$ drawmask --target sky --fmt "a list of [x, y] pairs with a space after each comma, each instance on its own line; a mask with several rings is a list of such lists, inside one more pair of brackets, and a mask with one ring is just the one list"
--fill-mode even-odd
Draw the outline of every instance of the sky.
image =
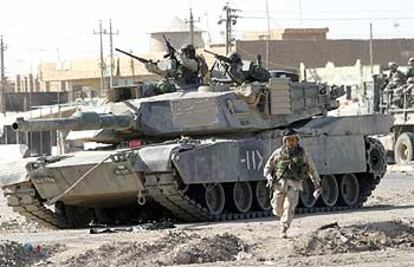
[[[195, 18], [201, 20], [195, 25], [203, 30], [206, 41], [210, 33], [212, 43], [224, 42], [224, 26], [217, 23], [222, 13], [222, 9], [227, 0], [153, 0], [149, 1], [127, 0], [108, 1], [102, 0], [1, 0], [0, 13], [0, 33], [8, 47], [5, 53], [6, 76], [12, 77], [18, 73], [36, 72], [38, 64], [42, 62], [53, 62], [84, 58], [99, 58], [99, 36], [93, 33], [99, 29], [99, 20], [102, 20], [104, 28], [109, 29], [109, 19], [112, 19], [113, 29], [120, 32], [114, 38], [114, 46], [139, 53], [143, 53], [149, 50], [149, 33], [153, 29], [162, 27], [175, 16], [184, 19], [188, 18], [190, 4]], [[373, 24], [374, 38], [414, 38], [414, 0], [349, 0], [345, 1], [329, 0], [268, 0], [271, 28], [302, 27], [329, 27], [328, 39], [369, 39], [369, 23]], [[235, 37], [240, 38], [243, 31], [267, 30], [266, 0], [234, 0], [229, 2], [232, 7], [240, 9], [238, 22], [235, 26]], [[104, 38], [104, 53], [109, 56], [109, 37], [107, 34]]]

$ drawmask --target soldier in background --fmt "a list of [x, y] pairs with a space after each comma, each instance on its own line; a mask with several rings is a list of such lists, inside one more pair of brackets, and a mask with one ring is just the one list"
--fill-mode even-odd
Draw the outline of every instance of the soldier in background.
[[409, 58], [408, 62], [408, 66], [409, 66], [408, 70], [405, 76], [406, 76], [407, 80], [410, 78], [414, 77], [414, 57], [410, 57], [412, 58]]
[[398, 69], [399, 67], [397, 63], [393, 62], [389, 62], [388, 65], [388, 67], [390, 71], [389, 75], [387, 78], [387, 87], [391, 89], [404, 85], [406, 81], [406, 78], [404, 73]]
[[303, 191], [303, 182], [309, 175], [315, 187], [314, 197], [318, 197], [320, 193], [320, 178], [317, 172], [313, 161], [310, 156], [306, 151], [299, 143], [299, 134], [293, 129], [289, 129], [284, 132], [283, 145], [274, 152], [269, 158], [264, 168], [264, 175], [273, 188], [273, 197], [271, 201], [274, 215], [278, 216], [282, 225], [281, 234], [281, 238], [287, 238], [287, 231], [291, 224], [294, 215], [295, 209], [298, 203], [300, 191]]

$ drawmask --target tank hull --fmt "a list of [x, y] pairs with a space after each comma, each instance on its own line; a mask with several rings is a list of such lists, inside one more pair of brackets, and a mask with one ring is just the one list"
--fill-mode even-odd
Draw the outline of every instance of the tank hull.
[[[157, 204], [160, 209], [164, 209], [178, 219], [185, 221], [201, 221], [235, 219], [256, 216], [270, 216], [269, 192], [264, 185], [263, 168], [268, 157], [282, 143], [281, 130], [268, 130], [242, 136], [192, 139], [188, 138], [168, 143], [157, 143], [135, 149], [78, 153], [50, 163], [37, 161], [28, 165], [30, 184], [23, 182], [23, 193], [32, 190], [36, 192], [37, 199], [32, 200], [39, 204], [53, 202], [63, 206], [80, 207], [92, 210], [95, 216], [99, 217], [96, 211], [131, 206], [138, 206], [138, 201], [144, 210], [149, 205]], [[306, 182], [298, 212], [306, 212], [352, 208], [359, 208], [384, 175], [386, 168], [385, 153], [382, 146], [367, 136], [387, 132], [390, 124], [387, 116], [357, 116], [353, 117], [322, 117], [313, 119], [296, 127], [302, 134], [301, 144], [306, 147], [315, 162], [318, 172], [327, 183], [326, 198], [313, 203], [309, 195], [312, 189], [310, 184]], [[17, 207], [26, 214], [31, 212], [24, 206], [28, 203], [33, 206], [25, 197], [19, 196], [19, 185], [8, 184], [8, 195], [12, 200], [12, 206]], [[355, 187], [354, 194], [344, 192]], [[71, 227], [74, 223], [63, 224]], [[68, 216], [64, 213], [58, 216]]]

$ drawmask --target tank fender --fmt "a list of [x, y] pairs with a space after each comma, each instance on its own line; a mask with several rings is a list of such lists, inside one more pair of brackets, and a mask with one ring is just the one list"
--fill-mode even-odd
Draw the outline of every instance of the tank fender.
[[25, 158], [23, 159], [15, 160], [11, 162], [2, 162], [0, 168], [0, 187], [8, 186], [11, 185], [28, 181], [30, 180], [30, 178], [27, 174], [27, 171], [25, 167], [28, 163], [35, 160], [34, 158]]
[[143, 147], [132, 152], [133, 162], [133, 169], [138, 172], [151, 173], [169, 172], [173, 170], [172, 169], [171, 159], [174, 152], [182, 150], [190, 149], [194, 146], [187, 144], [174, 143], [176, 144], [167, 144], [151, 145]]
[[191, 150], [177, 152], [172, 159], [173, 163], [185, 184], [210, 183], [214, 183], [218, 181], [223, 182], [248, 181], [252, 181], [264, 179], [263, 174], [263, 169], [270, 152], [270, 141], [264, 141], [259, 139], [249, 138], [245, 139], [232, 141], [217, 141], [214, 143], [200, 145]]

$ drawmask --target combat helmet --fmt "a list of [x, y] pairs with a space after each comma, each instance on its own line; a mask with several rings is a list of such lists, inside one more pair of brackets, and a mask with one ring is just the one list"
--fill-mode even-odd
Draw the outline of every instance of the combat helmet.
[[408, 61], [408, 65], [411, 66], [413, 66], [414, 64], [414, 57], [410, 57]]
[[180, 51], [188, 57], [188, 58], [193, 59], [194, 59], [196, 54], [195, 52], [195, 48], [193, 44], [191, 44], [187, 43], [187, 44], [182, 45], [180, 50], [182, 50]]
[[228, 57], [231, 62], [237, 64], [241, 64], [242, 62], [242, 60], [240, 54], [236, 52], [232, 52], [230, 53], [229, 53], [227, 57]]
[[397, 69], [398, 68], [398, 64], [395, 62], [392, 61], [388, 63], [388, 69], [392, 69], [390, 70], [394, 69]]

